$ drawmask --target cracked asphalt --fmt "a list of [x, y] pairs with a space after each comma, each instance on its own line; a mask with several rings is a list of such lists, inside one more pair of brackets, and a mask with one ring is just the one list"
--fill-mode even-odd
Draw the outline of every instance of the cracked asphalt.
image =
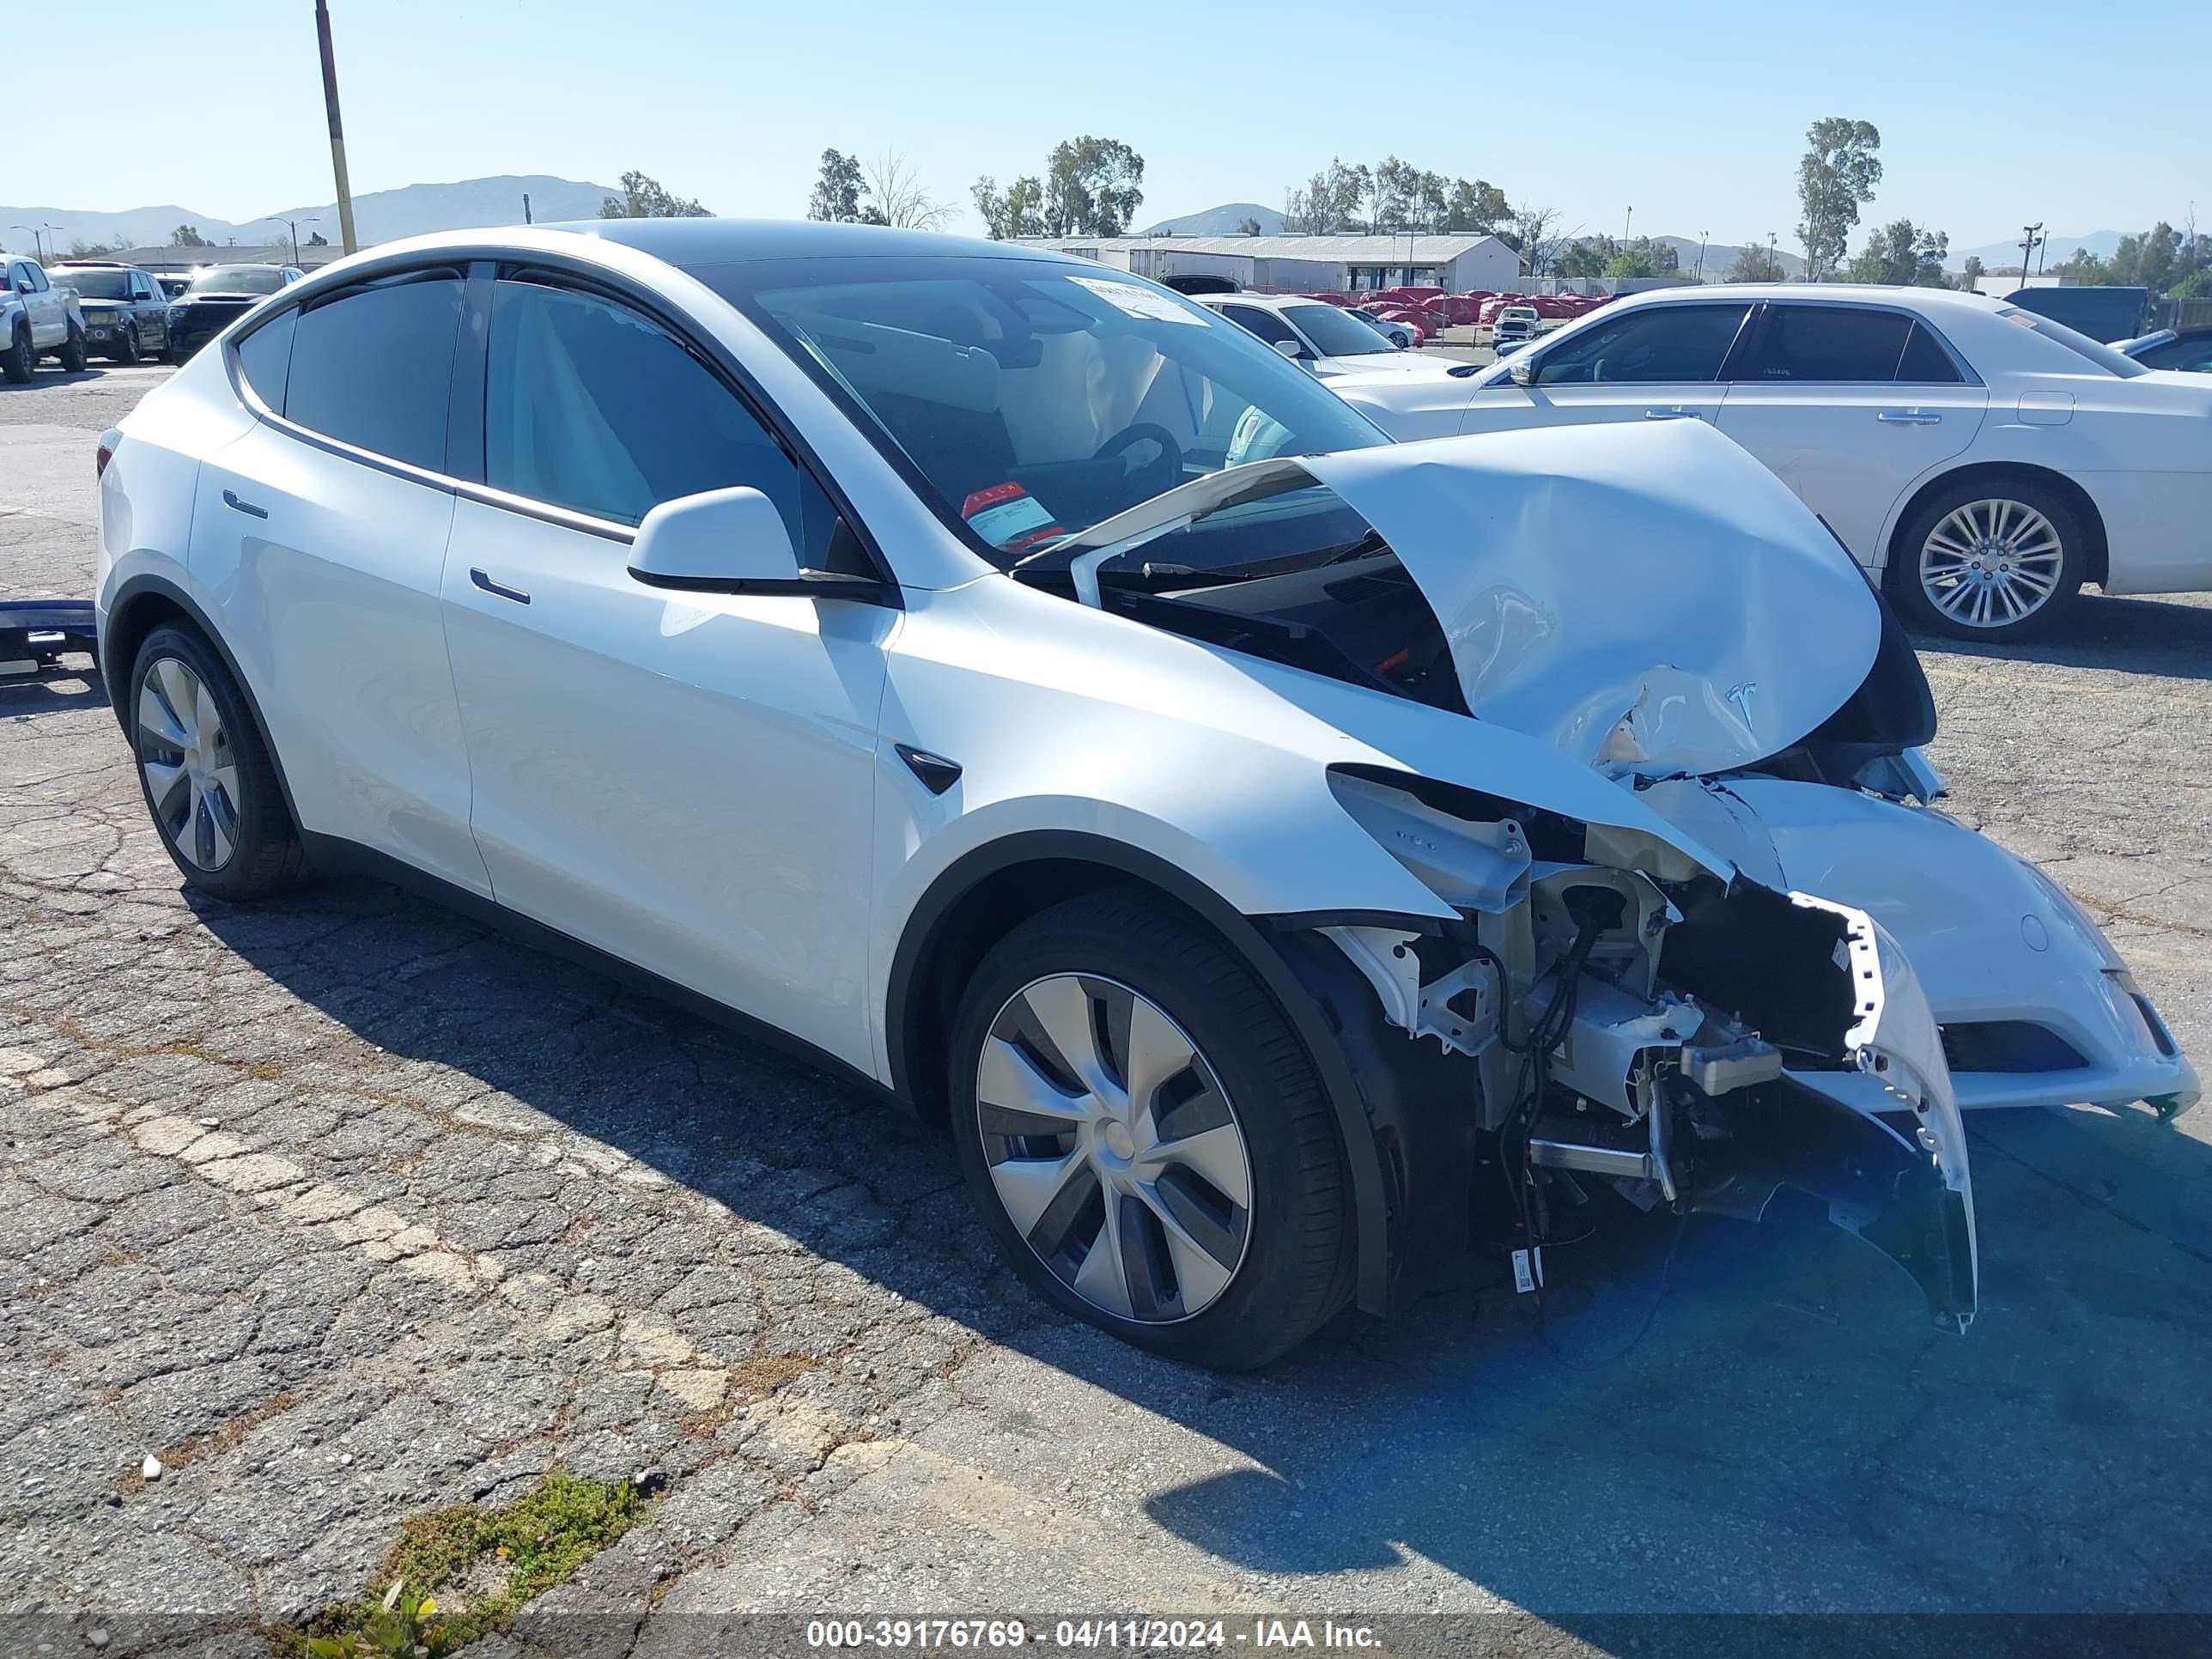
[[[1549, 1325], [1538, 1330], [1487, 1261], [1389, 1325], [1350, 1317], [1265, 1375], [1223, 1379], [1146, 1358], [1042, 1310], [994, 1265], [939, 1139], [791, 1062], [377, 884], [343, 879], [250, 910], [188, 898], [155, 838], [96, 678], [0, 687], [0, 1650], [89, 1650], [258, 1654], [266, 1626], [356, 1594], [405, 1516], [451, 1503], [515, 1497], [547, 1468], [653, 1481], [652, 1516], [539, 1607], [575, 1620], [480, 1649], [653, 1656], [745, 1651], [744, 1614], [1398, 1614], [1394, 1651], [1468, 1651], [1413, 1615], [1461, 1613], [1517, 1652], [1626, 1652], [1695, 1613], [2204, 1613], [2212, 1609], [2205, 1492], [2212, 1329], [2212, 1121], [2087, 1111], [1983, 1115], [1973, 1123], [1984, 1305], [1963, 1340], [1929, 1332], [1911, 1283], [1853, 1240], [1814, 1222], [1656, 1218], [1553, 1251]], [[2102, 919], [2191, 1053], [2212, 1056], [2212, 835], [2195, 743], [2212, 714], [2212, 607], [2093, 598], [2068, 637], [2010, 654], [1929, 651], [1955, 811], [2042, 864]], [[0, 392], [0, 594], [85, 592], [95, 545], [91, 443], [163, 370], [54, 374]]]

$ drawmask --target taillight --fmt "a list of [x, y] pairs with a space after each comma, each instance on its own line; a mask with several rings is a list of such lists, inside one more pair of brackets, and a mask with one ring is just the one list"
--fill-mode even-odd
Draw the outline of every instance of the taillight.
[[108, 443], [103, 442], [97, 447], [95, 459], [96, 477], [103, 476], [112, 457], [113, 450]]

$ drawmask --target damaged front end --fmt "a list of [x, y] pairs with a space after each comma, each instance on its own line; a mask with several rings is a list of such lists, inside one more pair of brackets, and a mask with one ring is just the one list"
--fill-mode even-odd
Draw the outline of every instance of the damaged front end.
[[1340, 804], [1383, 846], [1460, 913], [1461, 921], [1425, 930], [1361, 921], [1318, 930], [1369, 985], [1385, 1023], [1446, 1060], [1422, 1064], [1459, 1079], [1480, 1161], [1500, 1166], [1511, 1208], [1502, 1218], [1518, 1249], [1540, 1250], [1558, 1212], [1586, 1198], [1585, 1183], [1607, 1184], [1632, 1204], [1758, 1218], [1784, 1185], [1823, 1202], [1831, 1220], [1884, 1251], [1918, 1282], [1938, 1328], [1963, 1331], [1976, 1310], [1975, 1230], [1963, 1128], [1932, 1012], [1901, 950], [1864, 911], [1716, 872], [1654, 837], [1573, 822], [1427, 780], [1347, 767], [1330, 775]]

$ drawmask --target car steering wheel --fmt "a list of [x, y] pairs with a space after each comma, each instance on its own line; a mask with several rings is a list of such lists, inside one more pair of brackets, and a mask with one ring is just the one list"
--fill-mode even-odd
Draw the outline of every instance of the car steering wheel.
[[1152, 486], [1132, 499], [1132, 503], [1158, 495], [1182, 482], [1183, 456], [1179, 444], [1171, 433], [1158, 423], [1146, 422], [1132, 424], [1107, 440], [1095, 453], [1094, 461], [1124, 455], [1133, 445], [1148, 441], [1157, 445], [1161, 453], [1157, 459], [1137, 465], [1124, 465], [1124, 479], [1133, 483], [1140, 481]]

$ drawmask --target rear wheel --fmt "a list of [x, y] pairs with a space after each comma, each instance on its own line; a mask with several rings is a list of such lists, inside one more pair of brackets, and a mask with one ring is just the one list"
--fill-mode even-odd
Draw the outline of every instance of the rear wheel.
[[2087, 534], [2070, 504], [2044, 485], [2024, 479], [1999, 478], [1960, 484], [1938, 492], [1902, 527], [1890, 566], [1889, 589], [1908, 621], [1922, 630], [1993, 642], [2030, 637], [2057, 623], [2075, 601], [2087, 568]]
[[0, 373], [9, 383], [21, 385], [31, 380], [35, 365], [35, 356], [27, 330], [20, 326], [14, 331], [9, 351], [0, 360]]
[[172, 624], [155, 629], [141, 646], [132, 672], [130, 708], [142, 793], [167, 849], [190, 885], [226, 900], [241, 902], [277, 892], [296, 882], [304, 861], [301, 843], [290, 818], [270, 757], [237, 684], [217, 653], [194, 631]]
[[1353, 1232], [1349, 1192], [1328, 1099], [1289, 1024], [1251, 973], [1193, 920], [1139, 890], [1118, 889], [1076, 898], [1023, 922], [987, 957], [969, 987], [955, 1025], [950, 1078], [954, 1131], [969, 1185], [1006, 1261], [1031, 1286], [1062, 1309], [1136, 1345], [1206, 1366], [1241, 1370], [1266, 1364], [1305, 1339], [1349, 1299]]

